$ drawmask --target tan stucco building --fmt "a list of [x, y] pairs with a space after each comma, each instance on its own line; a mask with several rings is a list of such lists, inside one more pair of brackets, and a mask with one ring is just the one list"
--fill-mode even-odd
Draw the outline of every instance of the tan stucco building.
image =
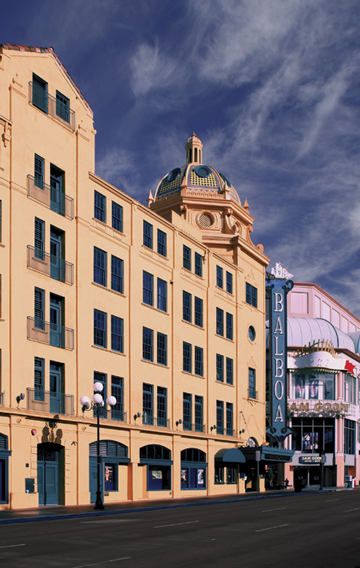
[[260, 446], [265, 443], [265, 307], [264, 272], [268, 262], [261, 245], [255, 246], [250, 237], [253, 221], [247, 201], [242, 204], [238, 194], [226, 176], [203, 164], [202, 143], [194, 134], [186, 144], [186, 165], [171, 170], [149, 195], [147, 208], [94, 174], [95, 135], [92, 110], [51, 48], [32, 48], [5, 44], [0, 47], [0, 193], [1, 217], [0, 258], [1, 297], [0, 314], [0, 508], [17, 508], [51, 504], [82, 504], [94, 501], [96, 486], [96, 418], [79, 403], [81, 395], [92, 397], [94, 381], [103, 383], [105, 396], [114, 395], [118, 401], [114, 407], [101, 409], [101, 444], [102, 490], [105, 502], [241, 493], [251, 481], [251, 466], [238, 449], [246, 445]]

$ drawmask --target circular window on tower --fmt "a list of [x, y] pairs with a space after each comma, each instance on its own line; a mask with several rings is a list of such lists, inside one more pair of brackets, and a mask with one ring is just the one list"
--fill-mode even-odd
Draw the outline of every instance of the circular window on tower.
[[213, 218], [207, 213], [202, 213], [198, 218], [198, 223], [202, 228], [206, 228], [210, 227], [213, 223]]
[[197, 175], [202, 178], [207, 178], [211, 173], [211, 171], [209, 167], [204, 165], [194, 166], [194, 170]]
[[256, 336], [255, 328], [253, 326], [249, 326], [248, 331], [248, 335], [251, 342], [253, 342], [255, 340]]

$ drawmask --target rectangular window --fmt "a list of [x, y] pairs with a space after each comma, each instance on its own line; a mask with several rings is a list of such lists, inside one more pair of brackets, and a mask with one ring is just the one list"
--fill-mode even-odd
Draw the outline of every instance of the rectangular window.
[[148, 384], [144, 383], [143, 386], [143, 423], [151, 425], [153, 424], [153, 385]]
[[216, 415], [217, 425], [216, 423], [217, 429], [217, 433], [222, 435], [223, 433], [224, 435], [224, 405], [223, 401], [216, 400]]
[[157, 235], [157, 252], [163, 256], [166, 257], [167, 251], [167, 237], [166, 233], [159, 229], [158, 228]]
[[195, 252], [195, 274], [201, 277], [202, 277], [202, 272], [203, 258], [199, 253]]
[[167, 310], [167, 282], [159, 278], [157, 280], [157, 308], [162, 311], [166, 312]]
[[150, 328], [143, 327], [143, 359], [149, 361], [153, 361], [153, 330], [149, 329]]
[[34, 254], [35, 258], [42, 260], [46, 259], [45, 258], [45, 248], [44, 244], [45, 236], [45, 222], [42, 220], [35, 217], [34, 240], [34, 249], [35, 247]]
[[202, 432], [203, 430], [203, 397], [201, 396], [195, 396], [195, 431]]
[[249, 388], [248, 397], [252, 399], [256, 399], [257, 398], [256, 393], [256, 376], [255, 369], [249, 368]]
[[194, 365], [194, 369], [195, 375], [202, 376], [203, 376], [203, 348], [195, 346], [194, 357], [194, 361], [195, 361]]
[[188, 246], [184, 245], [183, 246], [183, 267], [188, 270], [191, 271], [191, 250]]
[[183, 291], [183, 320], [189, 322], [191, 322], [192, 317], [191, 308], [192, 298], [191, 294], [185, 291]]
[[36, 154], [35, 153], [34, 160], [34, 182], [35, 186], [41, 189], [44, 189], [44, 159]]
[[112, 202], [112, 228], [122, 233], [123, 231], [123, 207], [116, 203], [117, 202]]
[[[96, 382], [100, 382], [103, 386], [103, 391], [102, 389], [101, 396], [102, 396], [104, 401], [106, 400], [107, 396], [107, 375], [104, 373], [94, 371], [94, 383]], [[94, 409], [94, 416], [95, 418], [98, 414], [99, 412], [99, 416], [103, 418], [107, 418], [107, 412], [106, 405], [103, 406], [105, 407]]]
[[355, 404], [356, 402], [356, 379], [349, 374], [345, 372], [345, 401], [349, 403]]
[[123, 294], [123, 260], [116, 257], [112, 255], [111, 258], [111, 289], [119, 293]]
[[63, 120], [69, 123], [70, 121], [70, 103], [69, 98], [68, 98], [64, 95], [58, 91], [56, 91], [56, 115], [60, 117]]
[[223, 288], [223, 268], [217, 265], [216, 268], [216, 283], [217, 287]]
[[111, 407], [111, 419], [117, 420], [124, 421], [123, 402], [123, 378], [111, 375], [111, 395], [116, 398], [116, 404]]
[[153, 227], [151, 224], [144, 220], [143, 223], [143, 245], [151, 249], [153, 248]]
[[224, 334], [224, 313], [222, 309], [218, 308], [216, 308], [216, 334], [223, 336]]
[[44, 401], [44, 358], [34, 357], [34, 396], [35, 400]]
[[111, 349], [118, 352], [122, 353], [124, 352], [123, 345], [123, 319], [115, 316], [111, 314]]
[[226, 435], [229, 436], [233, 436], [234, 432], [233, 429], [233, 404], [231, 403], [226, 403]]
[[95, 190], [94, 193], [94, 218], [104, 223], [106, 223], [106, 197]]
[[47, 114], [48, 110], [48, 86], [46, 82], [37, 75], [33, 74], [32, 97], [32, 104]]
[[195, 297], [194, 304], [194, 311], [195, 313], [194, 318], [194, 322], [196, 326], [203, 327], [203, 300], [197, 297]]
[[232, 340], [233, 338], [233, 315], [229, 313], [226, 313], [226, 338]]
[[356, 445], [355, 430], [356, 422], [346, 419], [345, 418], [344, 433], [344, 453], [346, 454], [355, 455]]
[[233, 359], [227, 357], [226, 360], [226, 383], [230, 385], [233, 385]]
[[45, 330], [44, 312], [44, 290], [39, 288], [35, 287], [34, 292], [34, 328]]
[[220, 382], [224, 382], [224, 356], [220, 354], [216, 354], [216, 380]]
[[238, 473], [238, 468], [236, 467], [227, 467], [226, 479], [226, 483], [229, 484], [233, 484], [237, 483]]
[[188, 393], [183, 393], [183, 429], [186, 430], [191, 430], [192, 428], [192, 395]]
[[192, 367], [192, 359], [191, 361], [192, 355], [192, 345], [186, 342], [183, 342], [183, 371], [191, 373]]
[[233, 293], [233, 274], [227, 271], [226, 274], [226, 291], [231, 294]]
[[257, 308], [257, 288], [253, 286], [248, 283], [246, 283], [246, 303], [247, 303]]
[[94, 344], [101, 347], [106, 348], [107, 344], [107, 315], [106, 313], [96, 309], [94, 309]]
[[223, 484], [224, 482], [224, 467], [215, 464], [215, 480], [214, 478], [215, 484]]
[[65, 215], [65, 172], [61, 170], [52, 164], [50, 164], [50, 209], [58, 214]]
[[143, 271], [143, 303], [148, 305], [153, 306], [153, 282], [154, 278], [153, 275], [147, 272]]
[[107, 253], [104, 251], [94, 246], [94, 282], [103, 286], [106, 287], [106, 280], [107, 280], [106, 276], [107, 262]]
[[163, 387], [158, 387], [157, 390], [157, 426], [167, 427], [167, 389]]
[[163, 365], [167, 366], [167, 335], [159, 332], [157, 334], [157, 363]]

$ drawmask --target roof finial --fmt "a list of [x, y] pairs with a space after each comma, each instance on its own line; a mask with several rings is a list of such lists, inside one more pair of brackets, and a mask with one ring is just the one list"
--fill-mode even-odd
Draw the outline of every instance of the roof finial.
[[148, 205], [149, 209], [151, 205], [154, 201], [154, 199], [150, 188], [147, 200]]

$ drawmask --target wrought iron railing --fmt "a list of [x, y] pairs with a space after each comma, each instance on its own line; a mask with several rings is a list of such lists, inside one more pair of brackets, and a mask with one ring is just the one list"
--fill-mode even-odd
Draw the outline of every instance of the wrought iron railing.
[[66, 394], [48, 391], [38, 388], [27, 388], [27, 409], [36, 411], [45, 412], [70, 416], [74, 415], [74, 396]]
[[170, 420], [168, 419], [163, 418], [159, 417], [155, 417], [151, 414], [147, 412], [144, 412], [142, 416], [142, 420], [144, 425], [149, 425], [158, 427], [169, 428], [170, 426]]
[[54, 118], [63, 124], [69, 127], [74, 131], [75, 129], [75, 112], [62, 102], [46, 92], [42, 88], [30, 81], [29, 84], [29, 102], [33, 105]]
[[63, 259], [45, 252], [42, 250], [29, 245], [27, 246], [28, 254], [27, 266], [45, 274], [56, 280], [72, 285], [74, 277], [74, 266], [72, 263], [68, 262]]
[[248, 391], [248, 397], [249, 399], [258, 400], [258, 391], [254, 390], [256, 389], [249, 388]]
[[127, 422], [127, 413], [123, 411], [118, 410], [113, 408], [112, 407], [109, 411], [108, 409], [108, 419], [114, 420], [116, 421]]
[[74, 200], [69, 196], [41, 181], [35, 181], [34, 176], [28, 174], [28, 196], [33, 198], [42, 203], [49, 208], [59, 214], [72, 219], [74, 218]]
[[204, 433], [206, 429], [204, 424], [195, 423], [191, 423], [184, 421], [183, 422], [183, 430], [195, 432], [200, 432]]
[[74, 350], [74, 329], [69, 328], [32, 317], [27, 317], [27, 338], [38, 342], [70, 350]]

